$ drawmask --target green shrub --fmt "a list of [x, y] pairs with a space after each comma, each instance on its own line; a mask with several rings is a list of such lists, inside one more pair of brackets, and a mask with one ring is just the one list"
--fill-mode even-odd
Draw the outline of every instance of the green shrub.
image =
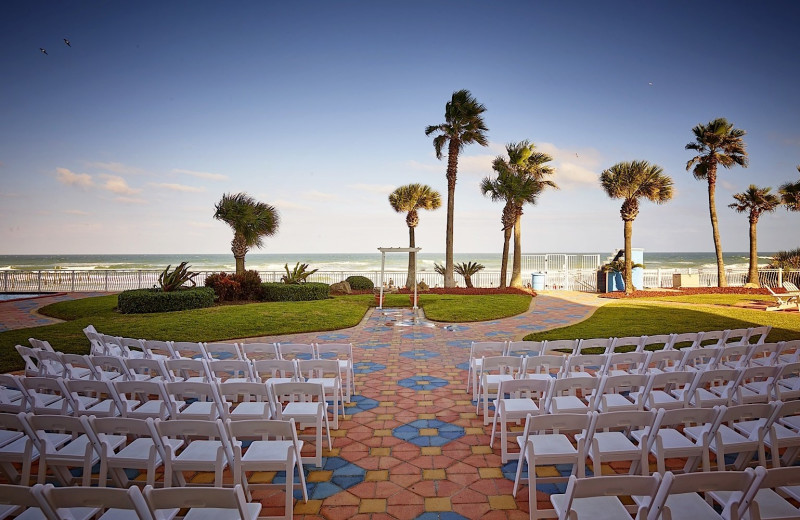
[[189, 286], [184, 287], [184, 284], [191, 283], [191, 287], [196, 287], [196, 283], [193, 279], [200, 273], [188, 271], [188, 262], [183, 262], [174, 269], [171, 273], [169, 270], [172, 265], [168, 265], [160, 275], [158, 280], [161, 290], [165, 292], [180, 290]]
[[263, 292], [262, 301], [299, 301], [322, 300], [328, 298], [330, 286], [328, 284], [313, 282], [300, 284], [268, 283], [262, 284]]
[[306, 283], [308, 278], [319, 270], [317, 268], [310, 271], [307, 270], [309, 266], [308, 264], [301, 264], [297, 261], [296, 265], [292, 271], [289, 270], [288, 263], [284, 265], [287, 274], [281, 277], [281, 281], [286, 284], [295, 284]]
[[218, 302], [230, 301], [239, 299], [241, 291], [241, 284], [232, 276], [224, 272], [208, 275], [205, 281], [205, 286], [213, 289], [216, 295]]
[[356, 290], [371, 290], [374, 288], [374, 284], [369, 278], [362, 276], [350, 276], [345, 279], [350, 285], [351, 289]]
[[253, 270], [249, 270], [242, 273], [233, 275], [233, 280], [239, 284], [240, 288], [239, 298], [245, 300], [257, 300], [261, 299], [263, 289], [262, 288], [262, 281], [257, 271]]
[[118, 307], [119, 311], [126, 314], [143, 313], [168, 312], [210, 307], [214, 305], [214, 290], [206, 287], [164, 292], [159, 289], [143, 289], [124, 291], [118, 295]]

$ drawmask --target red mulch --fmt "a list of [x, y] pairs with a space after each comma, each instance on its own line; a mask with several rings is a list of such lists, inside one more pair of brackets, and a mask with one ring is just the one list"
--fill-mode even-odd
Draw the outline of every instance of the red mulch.
[[[505, 294], [522, 294], [536, 296], [536, 292], [531, 289], [525, 288], [512, 288], [511, 287], [502, 289], [496, 288], [431, 288], [426, 291], [418, 291], [418, 294], [442, 294], [465, 295], [482, 295]], [[404, 288], [393, 294], [413, 294], [413, 291]], [[373, 289], [368, 291], [353, 291], [352, 294], [363, 294], [374, 293]], [[383, 294], [389, 294], [386, 290]]]
[[[601, 297], [616, 299], [667, 296], [685, 295], [706, 294], [740, 294], [769, 295], [769, 291], [765, 288], [724, 287], [704, 287], [700, 288], [683, 288], [665, 291], [651, 290], [635, 291], [627, 296], [624, 292], [618, 291], [603, 294]], [[776, 289], [775, 292], [780, 293], [785, 292], [785, 289]]]

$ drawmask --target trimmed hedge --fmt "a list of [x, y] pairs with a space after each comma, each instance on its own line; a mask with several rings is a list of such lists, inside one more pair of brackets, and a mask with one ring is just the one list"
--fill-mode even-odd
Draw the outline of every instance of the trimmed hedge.
[[213, 289], [205, 287], [199, 287], [183, 290], [164, 292], [159, 289], [141, 289], [125, 291], [118, 295], [118, 308], [121, 313], [130, 314], [179, 311], [213, 306], [215, 294]]
[[324, 283], [309, 282], [298, 284], [270, 283], [262, 283], [263, 291], [263, 301], [306, 301], [327, 299], [329, 296], [330, 285]]
[[350, 285], [351, 289], [356, 290], [372, 290], [374, 287], [374, 283], [368, 278], [363, 276], [359, 276], [350, 276], [345, 279]]

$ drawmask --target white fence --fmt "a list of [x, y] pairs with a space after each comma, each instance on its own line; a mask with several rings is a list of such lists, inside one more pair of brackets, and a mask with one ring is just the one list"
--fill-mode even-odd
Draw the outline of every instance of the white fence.
[[[159, 270], [5, 270], [0, 272], [0, 292], [85, 292], [98, 291], [113, 292], [158, 286]], [[536, 259], [523, 262], [523, 283], [530, 284], [532, 272], [545, 273], [545, 289], [597, 292], [597, 265], [589, 267], [593, 262], [599, 263], [599, 255], [531, 255], [552, 257], [546, 261]], [[717, 285], [717, 269], [644, 269], [644, 288], [672, 288], [673, 274], [698, 274], [700, 287], [712, 287]], [[358, 275], [367, 277], [377, 285], [380, 279], [380, 271], [318, 271], [310, 277], [309, 281], [328, 283], [340, 282], [349, 276]], [[800, 271], [785, 271], [778, 269], [760, 269], [759, 274], [760, 284], [777, 288], [786, 280], [800, 285]], [[474, 287], [498, 287], [500, 274], [496, 271], [482, 271], [471, 277]], [[729, 286], [743, 286], [747, 279], [747, 269], [726, 269]], [[420, 272], [417, 277], [431, 287], [443, 287], [443, 276], [433, 272]], [[399, 286], [405, 286], [407, 271], [385, 271], [384, 280]], [[285, 271], [258, 271], [263, 282], [279, 282]], [[220, 271], [201, 271], [196, 278], [197, 285], [203, 285], [206, 277]], [[462, 288], [464, 282], [457, 277]], [[579, 257], [574, 260], [567, 257]]]

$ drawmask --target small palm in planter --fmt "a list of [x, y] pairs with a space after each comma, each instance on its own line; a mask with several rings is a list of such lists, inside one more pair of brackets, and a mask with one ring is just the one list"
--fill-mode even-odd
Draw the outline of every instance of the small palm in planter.
[[[600, 269], [605, 273], [613, 273], [614, 279], [614, 286], [615, 290], [624, 290], [625, 258], [619, 258], [604, 264]], [[636, 263], [632, 263], [632, 269], [639, 268], [645, 268], [644, 264]]]
[[[471, 277], [486, 268], [485, 266], [476, 262], [462, 262], [454, 265], [454, 271], [458, 274], [464, 277], [466, 288], [473, 288], [474, 286], [472, 282]], [[444, 275], [444, 266], [434, 263], [434, 270], [438, 273]]]

